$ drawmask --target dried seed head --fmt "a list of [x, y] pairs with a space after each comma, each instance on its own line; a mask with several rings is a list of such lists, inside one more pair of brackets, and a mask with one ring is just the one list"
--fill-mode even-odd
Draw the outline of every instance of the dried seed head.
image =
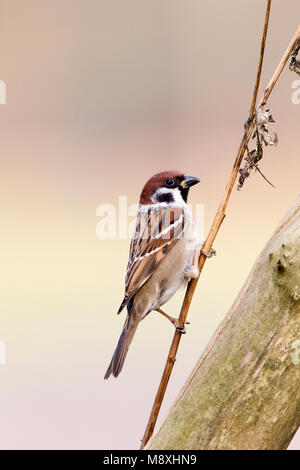
[[256, 112], [255, 118], [256, 122], [256, 128], [253, 134], [252, 138], [256, 140], [256, 148], [250, 151], [249, 150], [248, 146], [246, 146], [247, 154], [244, 159], [244, 165], [239, 171], [240, 175], [237, 189], [240, 190], [243, 186], [245, 179], [250, 176], [250, 172], [254, 169], [258, 171], [264, 178], [267, 182], [273, 186], [261, 172], [258, 166], [258, 162], [262, 159], [263, 155], [263, 146], [273, 145], [277, 145], [278, 141], [277, 133], [269, 129], [269, 124], [275, 122], [273, 118], [269, 109], [265, 110], [259, 107]]
[[276, 132], [269, 129], [269, 123], [273, 123], [275, 122], [269, 110], [264, 111], [262, 108], [258, 108], [256, 116], [257, 127], [256, 134], [258, 133], [258, 136], [260, 140], [265, 146], [270, 145], [277, 145], [278, 139]]
[[300, 74], [300, 62], [298, 59], [297, 61], [297, 56], [300, 49], [300, 37], [298, 37], [298, 38], [296, 41], [292, 51], [291, 56], [289, 67], [290, 70], [297, 73], [298, 74]]

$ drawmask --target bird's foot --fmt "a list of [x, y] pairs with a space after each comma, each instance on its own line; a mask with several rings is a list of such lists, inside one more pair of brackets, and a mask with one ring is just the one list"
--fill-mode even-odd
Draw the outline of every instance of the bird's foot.
[[175, 318], [163, 312], [159, 307], [156, 311], [166, 317], [174, 326], [176, 330], [182, 334], [184, 334], [186, 333], [185, 326], [186, 324], [190, 324], [190, 322], [189, 321], [185, 321], [183, 326], [180, 325], [178, 319]]
[[184, 326], [179, 325], [179, 322], [177, 321], [176, 331], [177, 331], [182, 334], [186, 334], [186, 332], [185, 325], [191, 324], [189, 323], [191, 322], [187, 321], [182, 322], [184, 323]]
[[181, 334], [186, 334], [186, 331], [185, 326], [178, 326], [177, 328], [176, 326], [176, 331], [180, 333]]
[[212, 258], [210, 257], [216, 256], [216, 250], [213, 248], [212, 248], [208, 251], [207, 251], [203, 249], [199, 250], [201, 251], [199, 252], [208, 258]]

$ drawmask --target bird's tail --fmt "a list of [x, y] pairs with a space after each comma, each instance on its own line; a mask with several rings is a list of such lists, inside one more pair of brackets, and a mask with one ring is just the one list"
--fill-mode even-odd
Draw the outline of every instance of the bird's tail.
[[128, 350], [133, 338], [137, 328], [139, 322], [133, 318], [133, 315], [128, 315], [126, 319], [125, 323], [116, 348], [114, 352], [113, 356], [106, 372], [104, 379], [108, 379], [111, 374], [116, 377], [119, 375], [122, 369]]

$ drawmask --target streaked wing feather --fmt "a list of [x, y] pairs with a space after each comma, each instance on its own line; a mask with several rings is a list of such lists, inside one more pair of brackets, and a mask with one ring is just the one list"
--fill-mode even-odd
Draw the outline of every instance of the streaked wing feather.
[[129, 258], [126, 275], [125, 284], [125, 296], [118, 313], [120, 312], [133, 296], [151, 276], [168, 253], [182, 235], [184, 228], [184, 210], [180, 208], [159, 207], [158, 209], [152, 207], [147, 211], [139, 211], [137, 219], [136, 230], [131, 242]]

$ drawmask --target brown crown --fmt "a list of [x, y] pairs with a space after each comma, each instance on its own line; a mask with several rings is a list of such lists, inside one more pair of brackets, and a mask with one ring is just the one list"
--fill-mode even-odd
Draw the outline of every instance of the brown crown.
[[143, 189], [141, 193], [140, 200], [140, 204], [144, 205], [152, 203], [151, 198], [155, 191], [159, 188], [164, 186], [166, 179], [171, 178], [179, 178], [183, 179], [184, 177], [183, 173], [178, 171], [170, 170], [171, 171], [166, 171], [158, 173], [154, 175], [148, 180]]

